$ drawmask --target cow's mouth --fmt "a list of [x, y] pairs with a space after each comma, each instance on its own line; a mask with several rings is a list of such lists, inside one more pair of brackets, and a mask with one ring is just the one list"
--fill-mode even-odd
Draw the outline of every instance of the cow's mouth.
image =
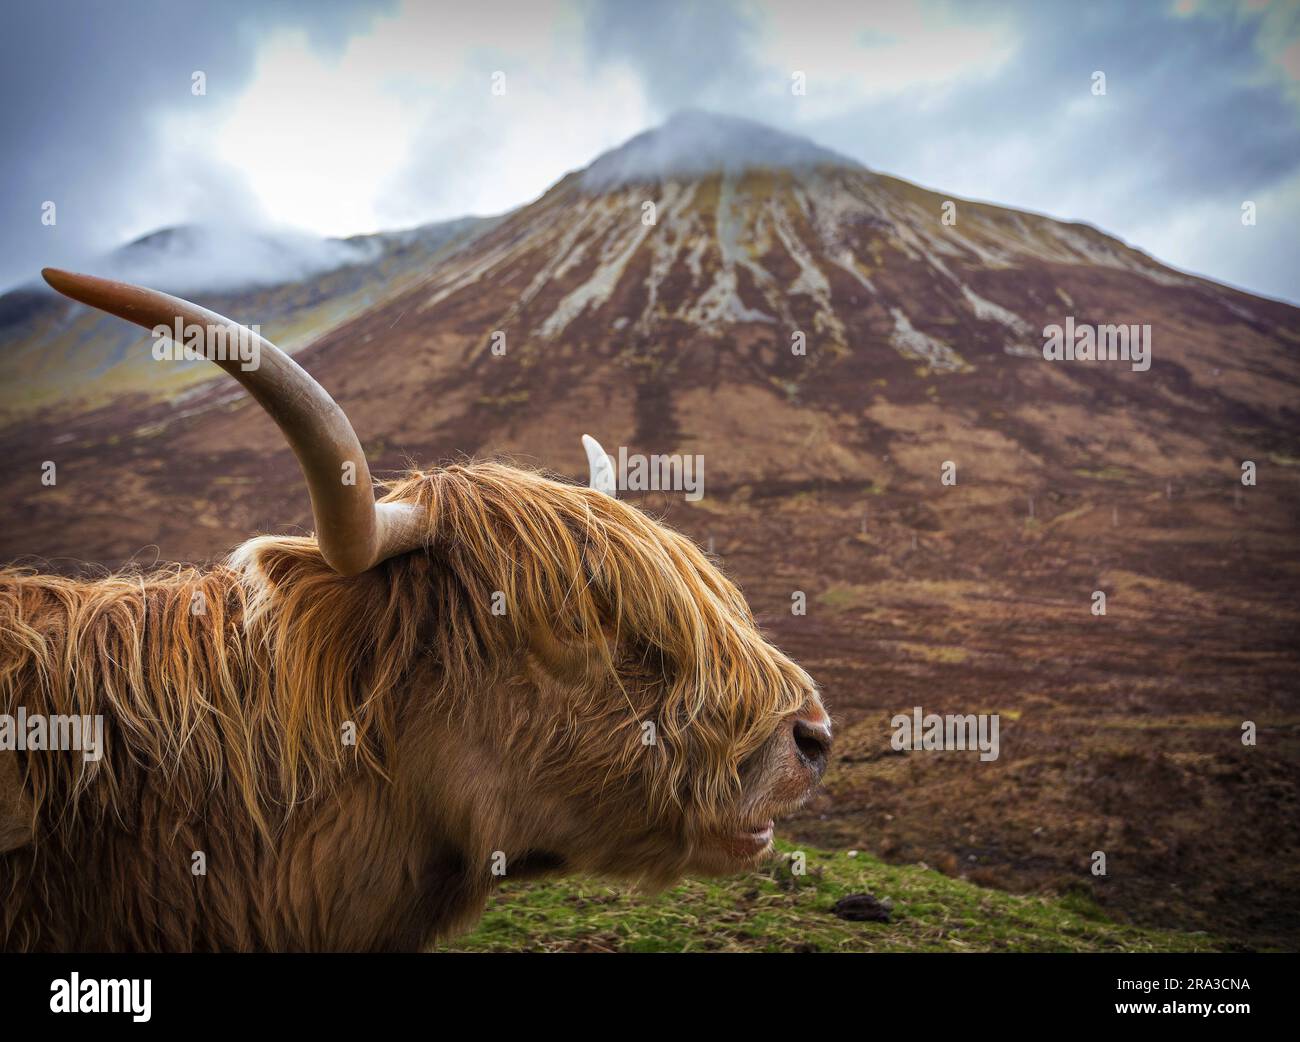
[[727, 845], [738, 855], [744, 857], [760, 853], [771, 844], [774, 833], [774, 821], [768, 818], [766, 821], [742, 827], [727, 835]]
[[734, 821], [727, 823], [718, 822], [699, 837], [693, 870], [708, 875], [728, 874], [754, 867], [772, 848], [774, 820], [766, 819], [738, 824]]

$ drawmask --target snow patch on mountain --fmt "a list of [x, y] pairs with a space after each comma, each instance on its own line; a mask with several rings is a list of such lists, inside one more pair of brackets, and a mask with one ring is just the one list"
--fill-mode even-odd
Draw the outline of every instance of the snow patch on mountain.
[[[598, 308], [607, 302], [618, 284], [628, 263], [655, 226], [638, 221], [629, 226], [634, 230], [623, 239], [607, 243], [596, 269], [586, 280], [566, 295], [555, 310], [542, 324], [539, 331], [543, 336], [552, 337], [558, 334], [589, 307]], [[681, 190], [676, 186], [669, 186], [662, 201], [663, 209], [670, 214], [681, 199], [690, 200], [694, 193], [694, 185]]]
[[890, 341], [900, 354], [923, 362], [935, 370], [950, 371], [961, 371], [969, 367], [956, 351], [946, 344], [913, 327], [907, 315], [900, 309], [896, 307], [890, 309], [895, 325]]
[[977, 319], [999, 323], [1021, 336], [1029, 336], [1033, 331], [1028, 322], [1013, 312], [993, 302], [981, 297], [964, 284], [960, 287], [964, 297], [974, 313]]

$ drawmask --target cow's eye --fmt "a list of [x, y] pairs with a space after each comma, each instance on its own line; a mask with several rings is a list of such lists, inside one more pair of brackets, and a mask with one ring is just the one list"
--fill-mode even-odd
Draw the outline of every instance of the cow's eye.
[[671, 661], [660, 649], [643, 641], [632, 641], [625, 644], [619, 657], [619, 666], [624, 675], [653, 682], [671, 682], [674, 672]]

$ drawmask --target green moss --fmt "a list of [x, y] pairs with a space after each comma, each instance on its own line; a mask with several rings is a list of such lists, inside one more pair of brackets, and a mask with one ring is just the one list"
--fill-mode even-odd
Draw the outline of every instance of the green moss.
[[912, 656], [934, 662], [958, 664], [966, 661], [969, 655], [966, 649], [956, 646], [932, 644], [905, 642], [900, 642], [897, 646], [903, 651]]
[[871, 589], [867, 586], [841, 583], [833, 585], [815, 597], [817, 602], [830, 608], [838, 610], [846, 610], [865, 607], [871, 603], [873, 599]]
[[1129, 472], [1121, 468], [1113, 466], [1108, 466], [1098, 469], [1075, 468], [1073, 473], [1079, 476], [1098, 480], [1124, 482], [1130, 479]]
[[[665, 893], [648, 897], [617, 886], [585, 879], [502, 885], [475, 931], [438, 950], [472, 951], [565, 950], [653, 951], [983, 951], [1170, 951], [1222, 949], [1222, 945], [1206, 934], [1149, 930], [1113, 922], [1083, 888], [1062, 897], [1019, 896], [986, 889], [919, 866], [892, 866], [865, 855], [852, 856], [804, 847], [806, 874], [792, 875], [789, 855], [797, 847], [781, 843], [781, 854], [765, 867], [724, 879], [688, 881]], [[864, 892], [893, 902], [890, 923], [843, 921], [830, 911], [839, 897]]]

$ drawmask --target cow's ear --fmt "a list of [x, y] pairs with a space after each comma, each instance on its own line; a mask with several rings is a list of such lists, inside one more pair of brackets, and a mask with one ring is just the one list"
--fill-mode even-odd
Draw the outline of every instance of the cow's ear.
[[17, 753], [10, 751], [0, 751], [0, 854], [20, 848], [30, 843], [32, 839], [32, 804], [22, 786], [22, 775], [19, 769]]

